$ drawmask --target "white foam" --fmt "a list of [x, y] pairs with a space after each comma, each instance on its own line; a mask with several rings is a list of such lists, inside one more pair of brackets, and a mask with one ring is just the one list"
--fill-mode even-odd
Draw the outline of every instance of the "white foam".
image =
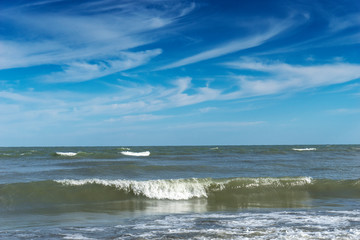
[[315, 151], [318, 149], [316, 148], [294, 148], [291, 150], [298, 151]]
[[64, 239], [79, 240], [93, 240], [93, 238], [88, 238], [84, 236], [83, 236], [80, 234], [65, 234], [64, 237]]
[[141, 195], [153, 199], [183, 200], [194, 198], [208, 197], [207, 196], [206, 190], [211, 183], [211, 181], [202, 181], [195, 179], [186, 179], [164, 180], [135, 181], [133, 180], [113, 180], [91, 179], [76, 180], [68, 179], [58, 180], [54, 181], [62, 184], [76, 186], [88, 184], [97, 184], [107, 186], [111, 186], [115, 187], [124, 191], [131, 192], [136, 195]]
[[[345, 239], [358, 240], [360, 236], [360, 226], [354, 223], [359, 221], [359, 215], [353, 214], [349, 215], [344, 215], [340, 212], [314, 211], [292, 211], [288, 212], [284, 211], [280, 212], [276, 211], [264, 212], [240, 212], [236, 214], [219, 213], [217, 214], [191, 214], [172, 216], [167, 216], [160, 219], [149, 219], [131, 226], [134, 231], [132, 237], [137, 238], [155, 239], [171, 237], [177, 234], [182, 234], [179, 236], [185, 236], [189, 239], [255, 239], [259, 240], [272, 239], [287, 239], [291, 240], [300, 239]], [[121, 225], [116, 227], [126, 229], [130, 227]]]
[[292, 186], [290, 187], [297, 186], [301, 186], [309, 184], [313, 183], [312, 182], [312, 178], [310, 177], [299, 177], [297, 178], [250, 178], [245, 180], [247, 180], [244, 185], [240, 185], [236, 188], [254, 188], [264, 186], [275, 186], [279, 187], [286, 186]]
[[150, 151], [138, 152], [122, 151], [121, 154], [129, 156], [148, 156], [150, 155]]
[[118, 149], [122, 150], [130, 150], [130, 148], [124, 147], [122, 147]]
[[195, 198], [206, 198], [208, 197], [207, 193], [211, 185], [211, 191], [222, 191], [229, 183], [238, 181], [236, 188], [253, 188], [265, 186], [284, 187], [302, 186], [312, 183], [312, 177], [299, 177], [297, 178], [237, 178], [226, 180], [200, 179], [193, 178], [191, 179], [171, 179], [163, 180], [165, 179], [143, 181], [129, 180], [117, 180], [95, 179], [88, 179], [76, 180], [72, 179], [56, 180], [54, 181], [65, 185], [76, 186], [91, 184], [97, 184], [105, 186], [112, 186], [120, 190], [132, 193], [139, 196], [144, 196], [153, 199], [184, 200]]
[[62, 156], [67, 156], [70, 157], [75, 156], [79, 153], [71, 152], [56, 152], [57, 155]]

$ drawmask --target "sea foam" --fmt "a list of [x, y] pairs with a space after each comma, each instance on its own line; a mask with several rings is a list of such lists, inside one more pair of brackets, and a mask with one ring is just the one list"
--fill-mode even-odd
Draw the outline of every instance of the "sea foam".
[[[166, 236], [185, 236], [189, 239], [255, 239], [259, 240], [274, 239], [341, 239], [358, 240], [360, 236], [360, 228], [355, 224], [350, 224], [359, 221], [359, 217], [351, 215], [344, 215], [338, 212], [331, 213], [327, 211], [316, 211], [316, 214], [310, 211], [293, 211], [289, 213], [288, 211], [269, 211], [265, 212], [257, 211], [253, 211], [249, 213], [245, 211], [239, 211], [235, 214], [226, 212], [214, 214], [186, 214], [174, 216], [163, 216], [160, 218], [137, 225], [132, 236], [141, 239], [160, 239]], [[118, 228], [129, 230], [129, 226], [119, 225]], [[355, 213], [360, 214], [356, 210]]]

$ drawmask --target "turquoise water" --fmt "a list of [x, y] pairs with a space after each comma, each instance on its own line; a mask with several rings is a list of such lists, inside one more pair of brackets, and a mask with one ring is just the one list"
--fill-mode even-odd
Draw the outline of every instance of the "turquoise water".
[[88, 147], [0, 148], [0, 238], [11, 239], [156, 239], [163, 238], [194, 239], [360, 239], [360, 145], [320, 145], [316, 146], [207, 146], [161, 147]]

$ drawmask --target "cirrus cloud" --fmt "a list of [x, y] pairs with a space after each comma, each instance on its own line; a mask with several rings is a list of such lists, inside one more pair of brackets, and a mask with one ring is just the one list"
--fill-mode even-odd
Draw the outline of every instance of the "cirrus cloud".
[[240, 70], [250, 70], [265, 73], [265, 76], [258, 76], [238, 75], [239, 83], [239, 91], [228, 94], [229, 98], [240, 97], [259, 96], [263, 95], [283, 93], [289, 91], [298, 91], [311, 88], [326, 86], [348, 82], [360, 78], [360, 65], [358, 64], [344, 63], [338, 62], [330, 64], [303, 66], [304, 65], [292, 65], [285, 63], [278, 62], [272, 63], [266, 63], [259, 60], [247, 59], [246, 58], [241, 61], [230, 62], [225, 64], [227, 67]]

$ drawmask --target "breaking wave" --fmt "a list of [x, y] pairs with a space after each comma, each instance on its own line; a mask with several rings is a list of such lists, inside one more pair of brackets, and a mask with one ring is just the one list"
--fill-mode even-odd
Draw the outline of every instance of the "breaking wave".
[[316, 148], [292, 148], [292, 150], [297, 151], [315, 151], [318, 149]]
[[360, 180], [345, 180], [313, 179], [309, 177], [289, 177], [287, 178], [233, 178], [223, 179], [201, 178], [177, 179], [165, 179], [141, 181], [120, 179], [116, 180], [96, 179], [67, 179], [24, 183], [0, 184], [0, 208], [6, 209], [19, 205], [29, 207], [36, 205], [41, 206], [48, 204], [77, 204], [129, 200], [143, 201], [150, 200], [177, 200], [206, 199], [206, 203], [218, 206], [224, 205], [235, 207], [247, 207], [251, 206], [262, 207], [280, 206], [293, 207], [301, 201], [311, 202], [310, 199], [337, 198], [351, 198], [360, 199]]
[[148, 156], [150, 155], [150, 151], [139, 152], [123, 151], [120, 153], [127, 156]]
[[56, 152], [56, 155], [61, 156], [72, 157], [77, 155], [79, 153], [71, 152]]
[[130, 150], [130, 148], [126, 147], [123, 147], [119, 148], [119, 150]]

